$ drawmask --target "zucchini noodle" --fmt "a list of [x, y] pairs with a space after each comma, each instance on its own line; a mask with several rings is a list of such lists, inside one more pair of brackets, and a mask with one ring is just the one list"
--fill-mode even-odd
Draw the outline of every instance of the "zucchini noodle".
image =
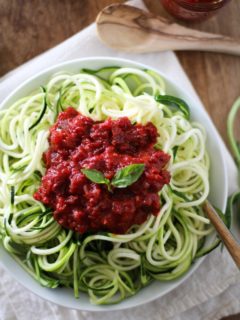
[[[47, 84], [21, 99], [8, 108], [0, 111], [0, 235], [3, 246], [26, 271], [42, 285], [52, 288], [60, 286], [73, 287], [75, 296], [79, 298], [79, 292], [84, 292], [88, 294], [92, 303], [97, 304], [117, 303], [134, 294], [155, 279], [162, 281], [169, 281], [181, 276], [188, 270], [196, 258], [210, 251], [215, 246], [205, 249], [205, 237], [213, 231], [201, 207], [209, 192], [209, 160], [205, 145], [206, 136], [204, 129], [201, 125], [189, 121], [189, 110], [182, 100], [167, 95], [164, 80], [153, 71], [132, 68], [109, 67], [97, 70], [84, 69], [75, 74], [63, 73], [55, 74]], [[159, 136], [155, 147], [169, 153], [171, 157], [168, 169], [171, 174], [171, 182], [163, 188], [159, 194], [161, 201], [161, 210], [157, 216], [149, 215], [148, 220], [141, 225], [133, 225], [126, 234], [114, 234], [103, 232], [95, 234], [78, 234], [63, 228], [54, 220], [51, 210], [35, 199], [33, 195], [38, 188], [45, 171], [42, 155], [47, 150], [49, 129], [54, 123], [59, 113], [69, 106], [76, 108], [79, 112], [95, 121], [103, 121], [110, 117], [114, 119], [127, 116], [133, 123], [145, 124], [151, 122], [156, 126]]]

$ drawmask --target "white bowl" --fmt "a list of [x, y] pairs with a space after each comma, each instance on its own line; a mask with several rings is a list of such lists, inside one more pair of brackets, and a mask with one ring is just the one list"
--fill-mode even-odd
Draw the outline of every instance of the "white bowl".
[[[2, 265], [11, 273], [14, 278], [24, 286], [39, 296], [45, 299], [65, 307], [81, 310], [94, 311], [120, 310], [144, 304], [162, 296], [179, 286], [184, 281], [195, 271], [204, 259], [204, 258], [197, 260], [186, 274], [180, 278], [176, 280], [165, 282], [161, 282], [156, 281], [144, 288], [134, 296], [127, 299], [116, 305], [102, 306], [97, 306], [90, 303], [87, 295], [83, 293], [80, 294], [80, 299], [75, 299], [73, 290], [64, 288], [51, 289], [43, 287], [37, 282], [17, 264], [9, 254], [0, 245], [0, 260]], [[220, 142], [215, 128], [207, 114], [201, 107], [198, 102], [192, 98], [177, 85], [164, 74], [155, 69], [166, 81], [167, 93], [174, 95], [183, 99], [190, 105], [191, 111], [191, 119], [203, 124], [207, 132], [207, 147], [210, 157], [211, 164], [210, 181], [210, 190], [209, 200], [224, 212], [227, 198], [227, 172], [220, 146]], [[31, 78], [15, 89], [1, 104], [0, 108], [7, 108], [18, 99], [30, 93], [35, 89], [48, 82], [49, 78], [55, 73], [60, 71], [77, 72], [82, 68], [96, 69], [108, 66], [115, 65], [127, 67], [131, 67], [153, 69], [145, 65], [131, 61], [117, 58], [97, 58], [89, 58], [81, 59], [65, 62], [47, 69]]]

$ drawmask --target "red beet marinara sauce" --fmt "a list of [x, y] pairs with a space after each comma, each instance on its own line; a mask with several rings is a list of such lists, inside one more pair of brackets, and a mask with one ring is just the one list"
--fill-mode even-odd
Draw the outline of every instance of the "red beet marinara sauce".
[[[154, 148], [158, 135], [155, 126], [150, 123], [144, 125], [131, 123], [129, 119], [125, 117], [115, 120], [109, 119], [103, 122], [95, 122], [91, 119], [82, 115], [70, 106], [66, 111], [60, 113], [56, 122], [50, 129], [49, 148], [44, 154], [43, 159], [46, 166], [46, 173], [42, 178], [41, 184], [34, 197], [53, 210], [54, 219], [65, 228], [71, 229], [79, 233], [105, 231], [116, 233], [124, 233], [134, 224], [142, 224], [150, 214], [157, 215], [160, 209], [160, 201], [158, 193], [164, 185], [170, 182], [170, 174], [165, 168], [171, 156]], [[113, 178], [117, 170], [129, 164], [145, 163], [145, 169], [138, 181], [125, 188], [114, 188], [112, 192], [108, 191], [106, 185], [93, 183], [81, 172], [82, 168], [99, 170], [109, 179]]]

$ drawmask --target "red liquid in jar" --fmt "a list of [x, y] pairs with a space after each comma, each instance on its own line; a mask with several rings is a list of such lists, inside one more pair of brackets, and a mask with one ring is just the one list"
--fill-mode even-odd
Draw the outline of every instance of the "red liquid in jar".
[[183, 20], [194, 21], [199, 21], [204, 20], [210, 17], [214, 14], [230, 0], [161, 0], [163, 5], [168, 12], [175, 17]]

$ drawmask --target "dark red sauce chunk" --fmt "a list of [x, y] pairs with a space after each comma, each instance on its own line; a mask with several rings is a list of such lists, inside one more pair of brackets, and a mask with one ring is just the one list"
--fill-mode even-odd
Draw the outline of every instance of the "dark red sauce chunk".
[[[50, 130], [49, 142], [50, 146], [43, 157], [46, 167], [46, 173], [37, 192], [33, 197], [53, 209], [54, 218], [62, 226], [80, 233], [90, 232], [105, 231], [116, 233], [124, 233], [134, 224], [142, 224], [150, 214], [157, 215], [160, 209], [160, 201], [158, 193], [164, 185], [169, 183], [170, 175], [166, 168], [170, 156], [162, 151], [154, 149], [158, 134], [154, 125], [150, 123], [146, 125], [137, 124], [133, 125], [127, 117], [116, 120], [109, 119], [103, 122], [96, 122], [82, 115], [70, 106], [66, 111], [59, 114], [57, 121]], [[100, 170], [108, 179], [112, 179], [116, 171], [128, 165], [144, 163], [146, 168], [140, 178], [133, 184], [125, 188], [113, 188], [112, 192], [109, 192], [106, 185], [93, 183], [80, 171], [83, 168]]]

